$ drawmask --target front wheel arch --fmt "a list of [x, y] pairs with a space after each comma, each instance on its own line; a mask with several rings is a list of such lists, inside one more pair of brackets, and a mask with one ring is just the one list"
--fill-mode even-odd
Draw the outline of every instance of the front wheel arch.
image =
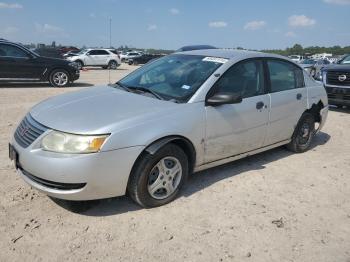
[[135, 161], [133, 166], [132, 169], [134, 169], [136, 164], [141, 157], [145, 154], [154, 154], [161, 148], [170, 143], [172, 143], [178, 146], [184, 151], [188, 158], [189, 168], [189, 173], [190, 175], [193, 171], [195, 166], [196, 160], [196, 151], [194, 146], [192, 142], [188, 139], [182, 136], [178, 135], [170, 135], [172, 136], [167, 136], [156, 140], [149, 144], [139, 155]]

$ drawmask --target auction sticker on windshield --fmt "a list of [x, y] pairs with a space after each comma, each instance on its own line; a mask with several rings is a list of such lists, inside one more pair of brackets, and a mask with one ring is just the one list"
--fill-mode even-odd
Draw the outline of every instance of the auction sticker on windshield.
[[228, 60], [228, 59], [216, 57], [206, 57], [201, 61], [206, 61], [210, 62], [221, 63], [223, 64], [227, 62]]

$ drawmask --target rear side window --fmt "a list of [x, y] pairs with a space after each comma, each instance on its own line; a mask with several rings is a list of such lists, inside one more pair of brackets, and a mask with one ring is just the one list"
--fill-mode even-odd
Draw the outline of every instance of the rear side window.
[[109, 53], [105, 50], [97, 50], [97, 55], [109, 55]]
[[0, 44], [0, 57], [11, 57], [22, 58], [26, 58], [29, 56], [24, 51], [17, 47], [10, 45], [4, 44]]
[[245, 61], [232, 66], [231, 68], [227, 70], [223, 76], [216, 82], [215, 86], [216, 92], [227, 92], [241, 94], [242, 98], [246, 98], [255, 96], [260, 95], [264, 93], [264, 79], [263, 66], [262, 61], [256, 60], [248, 60], [250, 61]]
[[304, 87], [304, 79], [303, 74], [303, 70], [294, 65], [290, 63], [278, 60], [271, 60], [267, 61], [269, 72], [271, 87], [271, 92], [277, 92], [284, 91]]

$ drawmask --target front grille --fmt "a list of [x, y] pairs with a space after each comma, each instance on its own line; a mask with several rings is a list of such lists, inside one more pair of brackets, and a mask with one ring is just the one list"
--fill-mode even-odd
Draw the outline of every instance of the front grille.
[[47, 130], [47, 128], [36, 121], [29, 115], [31, 114], [27, 114], [23, 120], [21, 122], [17, 128], [15, 132], [14, 137], [17, 143], [21, 146], [25, 148], [26, 148], [30, 145], [42, 134]]
[[329, 99], [333, 99], [344, 100], [350, 101], [350, 89], [348, 88], [330, 87], [326, 87], [327, 94]]
[[[332, 71], [328, 71], [327, 74], [327, 84], [333, 85], [344, 86], [350, 86], [350, 72]], [[346, 76], [346, 80], [344, 81], [339, 81], [339, 76], [341, 76], [344, 75]]]
[[65, 190], [70, 190], [79, 189], [83, 188], [86, 184], [87, 183], [63, 183], [55, 182], [47, 180], [37, 177], [22, 169], [21, 170], [23, 175], [24, 175], [31, 180], [39, 184], [52, 189]]

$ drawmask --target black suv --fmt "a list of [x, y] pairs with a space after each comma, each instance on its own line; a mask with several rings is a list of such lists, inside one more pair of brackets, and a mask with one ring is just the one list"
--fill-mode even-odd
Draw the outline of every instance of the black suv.
[[48, 81], [53, 87], [65, 87], [80, 77], [80, 73], [75, 63], [65, 61], [67, 60], [43, 57], [18, 44], [3, 40], [0, 39], [0, 82], [16, 82], [31, 81], [29, 82], [37, 81], [44, 82]]
[[339, 107], [347, 106], [350, 107], [350, 55], [346, 55], [337, 63], [339, 64], [330, 65], [322, 69], [323, 80], [327, 93], [329, 101], [329, 104], [338, 106]]

